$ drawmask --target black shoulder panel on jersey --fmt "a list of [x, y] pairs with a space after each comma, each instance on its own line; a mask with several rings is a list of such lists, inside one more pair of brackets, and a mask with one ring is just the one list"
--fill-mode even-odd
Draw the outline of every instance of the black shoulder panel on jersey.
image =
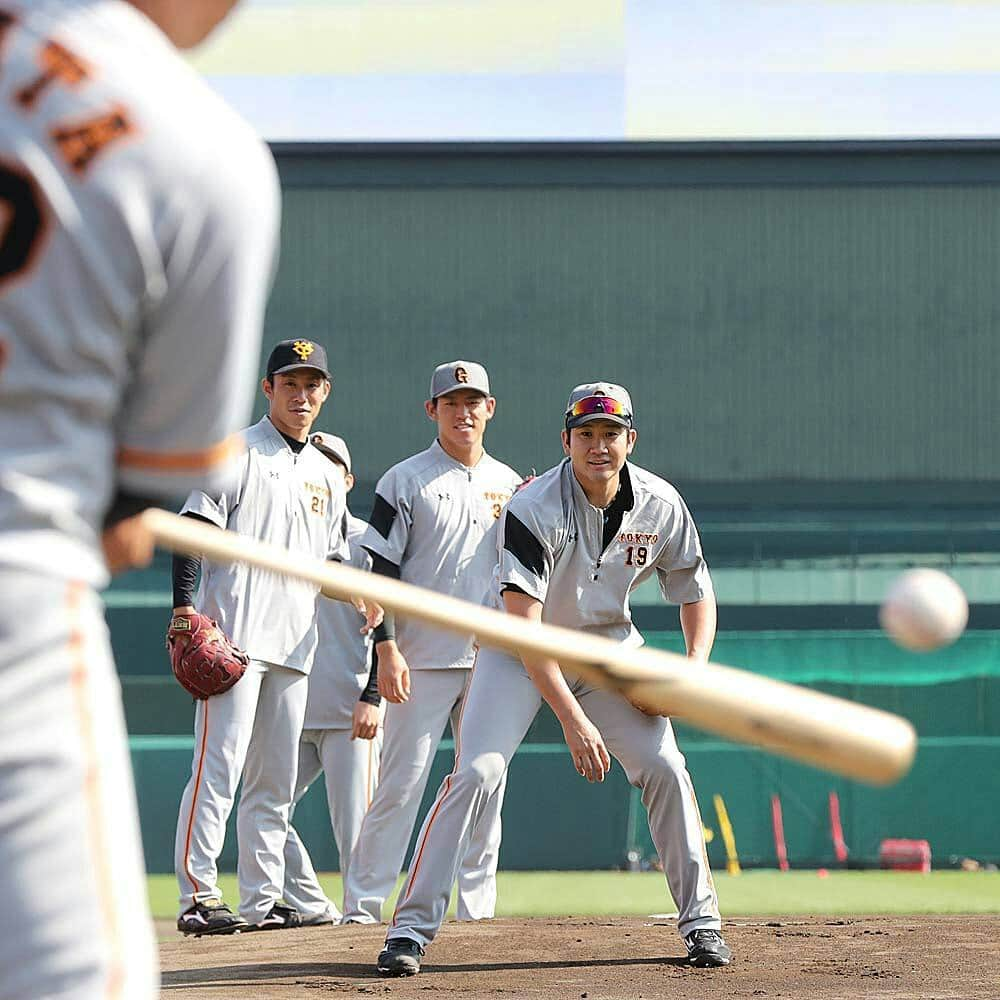
[[388, 539], [394, 521], [397, 515], [396, 509], [386, 500], [380, 494], [376, 493], [372, 511], [369, 523], [384, 539]]
[[544, 573], [545, 567], [544, 551], [541, 543], [529, 529], [509, 510], [505, 513], [504, 530], [504, 549], [514, 555], [523, 566], [535, 575], [540, 576]]

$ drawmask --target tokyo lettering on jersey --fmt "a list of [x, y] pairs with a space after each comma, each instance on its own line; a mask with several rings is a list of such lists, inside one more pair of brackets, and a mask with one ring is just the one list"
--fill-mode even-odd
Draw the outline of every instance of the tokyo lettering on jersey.
[[[428, 449], [392, 467], [378, 482], [371, 520], [363, 541], [365, 548], [400, 567], [401, 580], [479, 603], [488, 590], [496, 558], [496, 523], [521, 480], [514, 470], [485, 453], [475, 467], [469, 468], [447, 454], [436, 440]], [[397, 622], [397, 642], [411, 669], [452, 667], [469, 669], [473, 662], [473, 639], [433, 628], [410, 618]]]
[[262, 141], [199, 79], [155, 25], [129, 4], [107, 0], [0, 0], [0, 512], [0, 565], [38, 568], [100, 586], [107, 578], [97, 541], [104, 513], [116, 487], [142, 496], [183, 496], [197, 484], [217, 488], [231, 471], [240, 447], [230, 436], [251, 410], [264, 305], [273, 278], [280, 196], [273, 160]]
[[[371, 635], [362, 635], [360, 629], [364, 620], [351, 603], [320, 596], [316, 609], [318, 633], [318, 646], [310, 677], [304, 729], [352, 729], [353, 711], [368, 682], [372, 652]], [[347, 542], [351, 557], [344, 562], [356, 568], [367, 571], [371, 569], [371, 557], [360, 543], [368, 526], [365, 521], [347, 513]]]
[[502, 608], [500, 593], [505, 586], [512, 585], [544, 604], [541, 620], [551, 624], [589, 630], [613, 640], [638, 645], [644, 641], [632, 622], [629, 594], [655, 571], [665, 600], [678, 604], [698, 602], [713, 591], [694, 520], [676, 489], [670, 483], [628, 462], [621, 470], [624, 513], [620, 527], [605, 547], [603, 513], [590, 504], [574, 475], [569, 458], [561, 463], [535, 479], [513, 497], [503, 514], [498, 539], [499, 560], [492, 587], [491, 604]]
[[[196, 490], [189, 497], [181, 513], [196, 513], [219, 527], [321, 559], [336, 558], [345, 562], [349, 557], [346, 539], [346, 500], [342, 472], [310, 443], [296, 455], [266, 416], [245, 432], [247, 447], [236, 482], [227, 490], [214, 496]], [[253, 659], [310, 672], [317, 643], [316, 614], [317, 586], [239, 563], [223, 565], [204, 561], [196, 605], [200, 612], [216, 619], [223, 631]]]

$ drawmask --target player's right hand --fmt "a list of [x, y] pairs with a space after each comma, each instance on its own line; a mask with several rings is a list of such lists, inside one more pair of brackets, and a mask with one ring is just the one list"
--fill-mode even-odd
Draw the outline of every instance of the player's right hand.
[[611, 762], [610, 755], [598, 730], [584, 715], [563, 724], [564, 737], [572, 756], [574, 765], [578, 773], [591, 782], [601, 782], [610, 770]]
[[116, 574], [130, 569], [148, 566], [152, 560], [154, 548], [153, 537], [138, 514], [117, 522], [103, 531], [101, 539], [105, 560], [111, 573]]
[[377, 645], [378, 663], [378, 693], [389, 702], [399, 704], [407, 701], [410, 694], [410, 671], [405, 659], [394, 641], [388, 640]]

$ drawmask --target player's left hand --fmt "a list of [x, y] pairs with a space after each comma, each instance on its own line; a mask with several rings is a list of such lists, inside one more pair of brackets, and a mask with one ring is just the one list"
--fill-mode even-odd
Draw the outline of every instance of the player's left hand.
[[379, 707], [366, 702], [358, 701], [353, 710], [351, 739], [372, 740], [377, 734], [380, 718]]
[[357, 611], [366, 618], [365, 625], [361, 627], [360, 632], [364, 635], [368, 634], [382, 622], [384, 615], [384, 610], [381, 605], [373, 601], [369, 601], [359, 598], [352, 598], [351, 602]]
[[110, 571], [115, 574], [131, 569], [148, 566], [152, 560], [154, 549], [153, 536], [145, 526], [139, 514], [117, 522], [103, 531], [101, 540], [105, 559]]

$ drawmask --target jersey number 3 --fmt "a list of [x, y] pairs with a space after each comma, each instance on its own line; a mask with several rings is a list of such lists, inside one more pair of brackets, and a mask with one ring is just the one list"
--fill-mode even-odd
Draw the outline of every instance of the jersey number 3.
[[30, 266], [40, 244], [45, 228], [42, 200], [35, 182], [29, 174], [0, 161], [0, 290], [11, 280]]

